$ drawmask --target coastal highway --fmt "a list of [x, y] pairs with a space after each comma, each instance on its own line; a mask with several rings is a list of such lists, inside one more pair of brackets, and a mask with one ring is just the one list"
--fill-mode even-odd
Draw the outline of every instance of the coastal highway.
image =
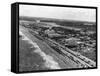
[[[29, 38], [33, 41], [35, 41], [42, 51], [43, 51], [47, 54], [49, 54], [53, 56], [53, 57], [59, 64], [62, 69], [71, 68], [82, 68], [95, 67], [96, 63], [91, 60], [81, 55], [77, 55], [76, 53], [65, 47], [54, 41], [50, 39], [46, 38], [45, 39], [38, 35], [37, 32], [32, 30], [33, 29], [26, 28], [22, 26], [19, 27], [24, 30], [19, 30], [22, 32]], [[52, 47], [57, 47], [60, 51], [60, 53], [58, 53], [58, 51], [53, 49]]]

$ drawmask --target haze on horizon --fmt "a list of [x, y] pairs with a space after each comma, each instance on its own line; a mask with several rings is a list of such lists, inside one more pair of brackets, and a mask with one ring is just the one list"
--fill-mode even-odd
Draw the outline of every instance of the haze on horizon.
[[39, 17], [52, 18], [61, 19], [72, 20], [81, 21], [96, 22], [96, 9], [91, 9], [83, 8], [79, 8], [65, 7], [59, 7], [45, 6], [30, 5], [19, 5], [19, 16], [24, 16], [35, 17]]

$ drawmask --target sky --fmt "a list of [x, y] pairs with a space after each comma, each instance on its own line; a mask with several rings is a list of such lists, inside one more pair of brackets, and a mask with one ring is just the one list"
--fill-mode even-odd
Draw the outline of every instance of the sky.
[[44, 6], [30, 5], [19, 5], [19, 16], [23, 16], [36, 17], [40, 17], [51, 18], [62, 19], [71, 20], [84, 21], [95, 22], [96, 20], [96, 10], [94, 9], [78, 8], [66, 7], [58, 7], [48, 6]]

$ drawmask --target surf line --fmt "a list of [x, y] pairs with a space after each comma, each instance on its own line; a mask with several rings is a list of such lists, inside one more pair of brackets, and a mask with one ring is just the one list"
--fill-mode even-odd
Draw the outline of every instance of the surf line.
[[42, 57], [45, 62], [44, 61], [44, 66], [50, 69], [61, 69], [58, 63], [54, 60], [52, 56], [48, 55], [40, 49], [38, 45], [36, 44], [38, 43], [36, 43], [31, 40], [26, 36], [24, 35], [22, 31], [19, 31], [19, 34], [22, 35], [22, 40], [29, 41], [27, 42], [33, 46], [29, 47], [31, 48], [35, 47], [36, 49], [33, 51], [38, 54]]

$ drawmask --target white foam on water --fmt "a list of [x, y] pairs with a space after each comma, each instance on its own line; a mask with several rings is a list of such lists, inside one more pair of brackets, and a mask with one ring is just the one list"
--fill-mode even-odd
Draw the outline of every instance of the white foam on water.
[[39, 54], [43, 59], [45, 61], [44, 66], [51, 69], [60, 69], [60, 67], [58, 63], [54, 60], [52, 56], [48, 55], [45, 55], [47, 54], [43, 52], [36, 43], [32, 41], [27, 37], [20, 31], [19, 33], [21, 33], [19, 34], [23, 36], [22, 40], [27, 40], [28, 42], [29, 43], [33, 45], [29, 48], [35, 47], [36, 48], [37, 48], [34, 52]]
[[43, 60], [45, 60], [45, 66], [52, 69], [60, 69], [60, 67], [56, 61], [54, 60], [52, 56], [48, 55], [47, 55], [43, 52], [39, 49], [41, 48], [38, 48], [38, 49], [33, 52], [35, 52], [39, 54], [43, 57]]

